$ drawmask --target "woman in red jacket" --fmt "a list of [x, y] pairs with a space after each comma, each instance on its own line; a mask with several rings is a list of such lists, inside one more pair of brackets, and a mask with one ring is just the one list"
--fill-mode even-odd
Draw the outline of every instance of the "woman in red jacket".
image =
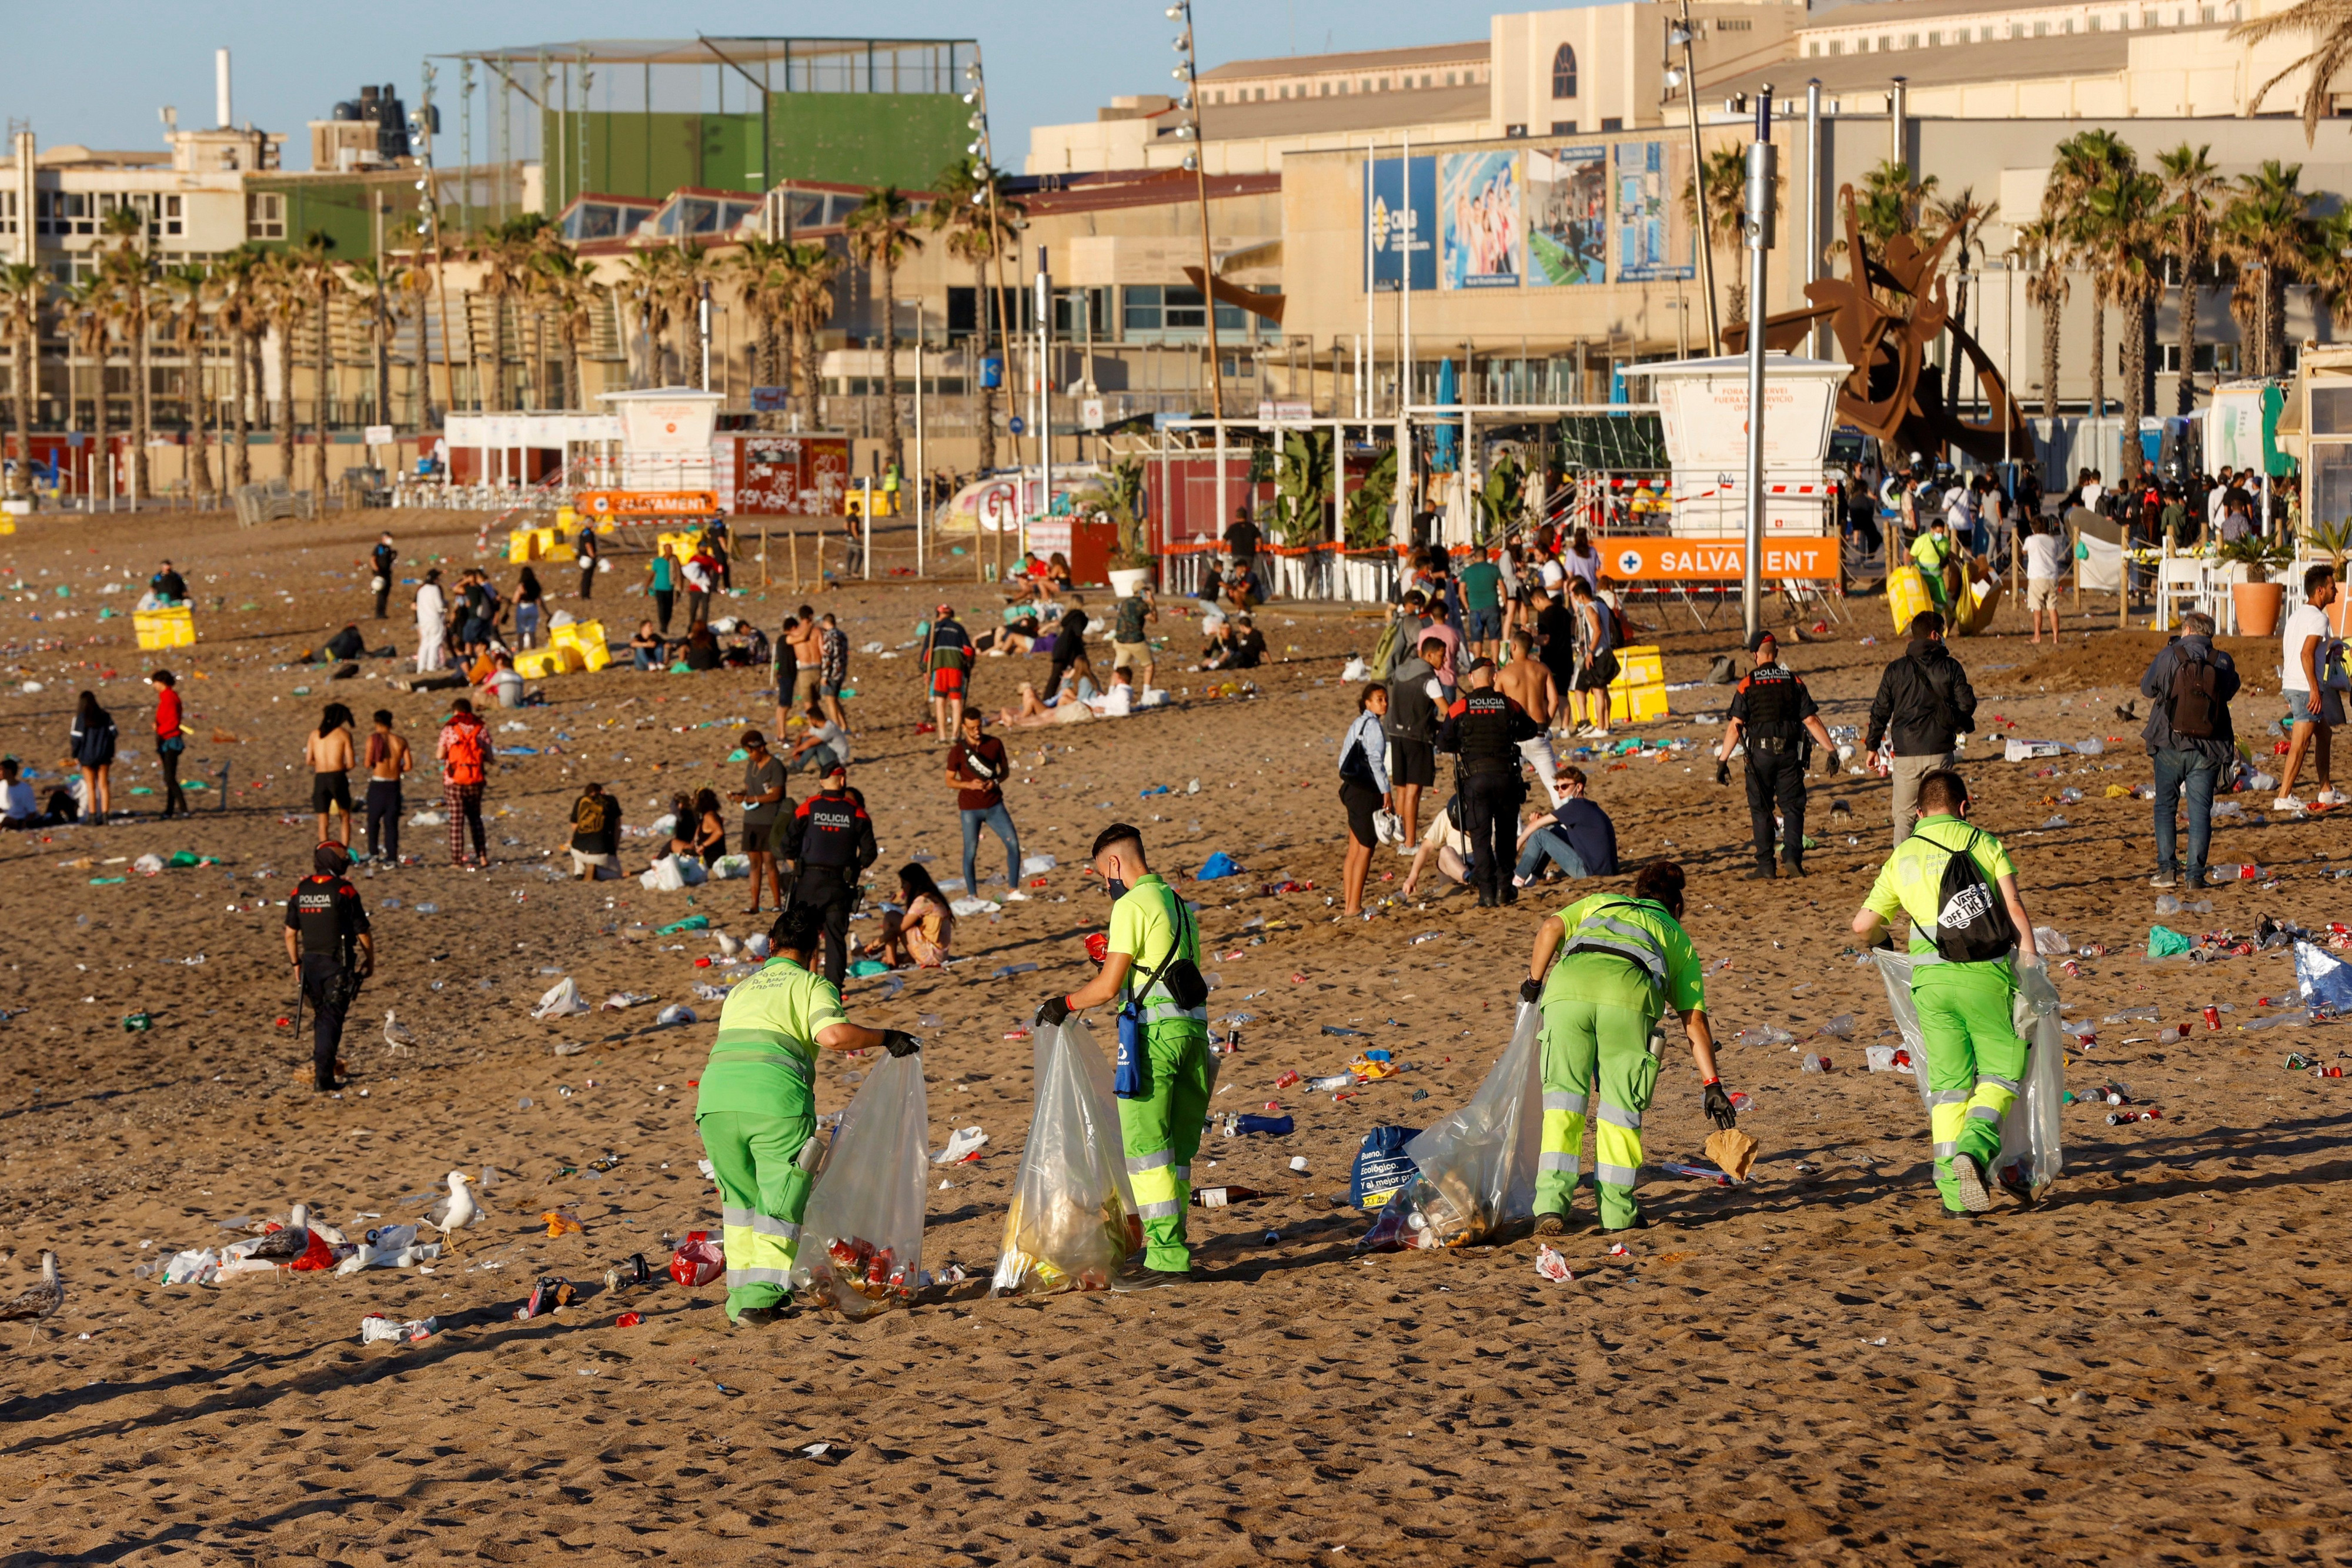
[[184, 817], [192, 815], [179, 781], [178, 771], [185, 743], [182, 724], [183, 702], [176, 691], [175, 676], [168, 670], [158, 670], [147, 679], [158, 691], [154, 721], [157, 750], [166, 789], [162, 819], [168, 820], [175, 814]]

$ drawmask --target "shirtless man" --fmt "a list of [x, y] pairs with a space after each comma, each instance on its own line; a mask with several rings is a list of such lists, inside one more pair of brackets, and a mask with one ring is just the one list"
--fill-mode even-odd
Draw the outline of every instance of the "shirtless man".
[[[347, 774], [355, 762], [352, 736], [353, 716], [346, 706], [331, 702], [325, 706], [317, 732], [306, 739], [305, 758], [314, 774], [312, 803], [318, 821], [317, 841], [350, 844], [352, 826], [352, 804]], [[331, 821], [339, 809], [343, 821], [340, 837], [332, 829]]]
[[796, 658], [796, 688], [793, 694], [779, 693], [780, 706], [789, 694], [793, 709], [803, 708], [817, 695], [820, 682], [822, 653], [822, 635], [813, 606], [803, 604], [795, 612], [795, 624], [786, 636]]
[[394, 730], [394, 716], [390, 710], [378, 710], [373, 715], [373, 727], [366, 744], [365, 762], [370, 773], [365, 806], [368, 858], [373, 864], [381, 857], [395, 866], [399, 860], [399, 834], [404, 807], [402, 779], [414, 764], [410, 745]]
[[1527, 626], [1516, 626], [1508, 634], [1512, 658], [1497, 674], [1495, 685], [1505, 695], [1518, 704], [1544, 730], [1534, 738], [1519, 743], [1520, 753], [1546, 787], [1552, 804], [1557, 805], [1560, 798], [1557, 780], [1558, 762], [1549, 737], [1552, 717], [1559, 702], [1551, 671], [1535, 658], [1533, 634]]

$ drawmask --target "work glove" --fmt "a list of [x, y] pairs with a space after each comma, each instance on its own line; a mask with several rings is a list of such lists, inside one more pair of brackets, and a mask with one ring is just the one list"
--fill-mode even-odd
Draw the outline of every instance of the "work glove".
[[1839, 774], [1841, 768], [1837, 748], [1833, 747], [1822, 748], [1821, 772], [1830, 775]]
[[1715, 774], [1715, 782], [1719, 786], [1727, 786], [1729, 782], [1729, 770], [1727, 759], [1719, 758]]
[[887, 1030], [883, 1032], [883, 1045], [892, 1058], [902, 1058], [918, 1053], [921, 1048], [919, 1040], [908, 1033], [898, 1030]]
[[1718, 1129], [1730, 1130], [1736, 1126], [1737, 1116], [1727, 1092], [1718, 1080], [1705, 1085], [1703, 1096], [1703, 1111]]
[[1542, 988], [1542, 981], [1532, 977], [1522, 980], [1518, 989], [1518, 994], [1521, 1001], [1528, 1004], [1536, 1004], [1539, 999]]
[[1034, 1024], [1039, 1027], [1049, 1026], [1059, 1027], [1068, 1019], [1071, 1010], [1065, 996], [1057, 994], [1047, 998], [1039, 1005], [1034, 1019]]

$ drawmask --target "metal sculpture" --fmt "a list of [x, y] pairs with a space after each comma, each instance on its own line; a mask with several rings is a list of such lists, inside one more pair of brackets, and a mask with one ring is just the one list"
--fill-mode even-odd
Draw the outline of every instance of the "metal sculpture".
[[[1939, 265], [1958, 231], [1948, 229], [1929, 247], [1909, 233], [1895, 235], [1875, 259], [1870, 256], [1859, 225], [1853, 186], [1841, 186], [1849, 277], [1819, 279], [1806, 287], [1810, 307], [1769, 317], [1764, 324], [1767, 348], [1787, 351], [1802, 348], [1818, 324], [1828, 323], [1852, 371], [1838, 392], [1840, 419], [1904, 451], [1942, 455], [1947, 446], [1956, 446], [1987, 465], [2035, 450], [2017, 403], [1988, 354], [1951, 317]], [[1940, 378], [1927, 361], [1927, 349], [1944, 332], [1974, 368], [1989, 408], [1985, 423], [1970, 423], [1945, 403]], [[1748, 330], [1744, 323], [1727, 328], [1720, 337], [1727, 352], [1744, 352]]]

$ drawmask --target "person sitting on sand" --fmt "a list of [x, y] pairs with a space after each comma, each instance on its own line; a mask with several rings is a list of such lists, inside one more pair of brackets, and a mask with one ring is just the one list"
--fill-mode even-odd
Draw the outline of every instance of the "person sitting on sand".
[[678, 657], [689, 670], [698, 674], [720, 668], [721, 655], [717, 640], [707, 621], [697, 620], [693, 622]]
[[493, 669], [488, 677], [480, 684], [486, 704], [501, 708], [518, 708], [524, 706], [524, 683], [516, 669], [511, 654], [500, 653], [493, 657]]
[[638, 629], [628, 643], [635, 668], [642, 671], [666, 668], [666, 642], [656, 630], [653, 620], [641, 620]]
[[727, 831], [724, 811], [714, 789], [703, 787], [691, 800], [682, 794], [673, 798], [673, 827], [665, 853], [698, 859], [708, 867], [725, 854]]
[[1447, 809], [1436, 811], [1416, 847], [1409, 872], [1399, 894], [1405, 898], [1412, 898], [1423, 876], [1433, 861], [1444, 876], [1459, 885], [1468, 886], [1471, 879], [1471, 848], [1467, 830], [1454, 822], [1455, 803], [1449, 800]]
[[884, 913], [881, 937], [865, 949], [865, 956], [884, 958], [894, 967], [941, 967], [950, 955], [955, 921], [948, 900], [924, 865], [910, 862], [899, 870], [899, 889], [903, 910]]
[[1098, 717], [1112, 718], [1129, 716], [1133, 713], [1136, 697], [1130, 671], [1121, 668], [1113, 670], [1109, 687], [1100, 697], [1087, 701], [1087, 705]]

